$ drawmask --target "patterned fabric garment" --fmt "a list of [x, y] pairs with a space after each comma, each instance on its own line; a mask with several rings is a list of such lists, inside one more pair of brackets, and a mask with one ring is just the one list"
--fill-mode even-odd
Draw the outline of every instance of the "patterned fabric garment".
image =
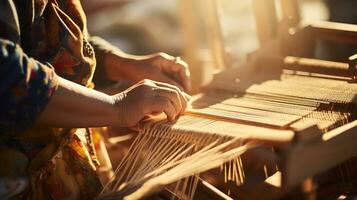
[[57, 75], [88, 87], [92, 86], [92, 80], [97, 60], [101, 63], [101, 56], [111, 49], [106, 47], [96, 44], [95, 40], [89, 37], [86, 27], [86, 19], [79, 0], [0, 0], [0, 7], [0, 145], [0, 159], [3, 164], [0, 167], [0, 199], [10, 198], [17, 199], [91, 199], [100, 191], [102, 187], [97, 175], [95, 161], [87, 149], [86, 131], [81, 129], [77, 130], [59, 129], [36, 127], [33, 122], [46, 105], [57, 87]]

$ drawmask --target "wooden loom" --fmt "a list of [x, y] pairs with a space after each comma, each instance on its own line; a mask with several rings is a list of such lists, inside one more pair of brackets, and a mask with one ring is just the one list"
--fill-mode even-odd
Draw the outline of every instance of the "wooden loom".
[[[311, 58], [318, 39], [357, 44], [357, 26], [333, 23], [321, 23], [300, 27], [300, 20], [296, 9], [297, 1], [290, 1], [291, 5], [282, 0], [283, 18], [275, 36], [262, 20], [277, 18], [268, 10], [258, 10], [257, 21], [262, 48], [248, 56], [248, 64], [238, 69], [229, 69], [217, 75], [211, 84], [205, 88], [203, 93], [196, 96], [190, 109], [174, 124], [159, 123], [145, 128], [134, 143], [129, 155], [119, 166], [116, 179], [107, 186], [103, 193], [102, 199], [115, 199], [120, 198], [135, 199], [160, 187], [174, 182], [178, 184], [167, 187], [176, 193], [176, 198], [213, 199], [229, 199], [229, 197], [196, 178], [182, 178], [222, 165], [221, 171], [225, 174], [224, 178], [231, 197], [235, 199], [274, 199], [281, 198], [300, 185], [306, 193], [315, 190], [312, 177], [324, 172], [357, 155], [357, 137], [356, 104], [357, 84], [355, 84], [357, 72], [356, 68], [357, 60], [355, 56], [351, 56], [346, 63], [321, 60]], [[263, 178], [254, 175], [251, 181], [248, 173], [244, 175], [245, 162], [245, 153], [249, 155], [252, 151], [254, 159], [268, 157], [272, 160], [264, 161], [262, 166]], [[348, 170], [340, 172], [349, 175]], [[120, 190], [113, 195], [105, 195]], [[265, 3], [273, 1], [262, 0]], [[261, 9], [266, 7], [255, 7]]]

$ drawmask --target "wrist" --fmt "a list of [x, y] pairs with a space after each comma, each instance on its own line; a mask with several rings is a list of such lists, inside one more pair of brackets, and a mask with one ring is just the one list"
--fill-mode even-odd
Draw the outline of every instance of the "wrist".
[[138, 72], [137, 67], [140, 66], [139, 62], [140, 62], [146, 58], [146, 56], [139, 56], [131, 55], [119, 52], [113, 52], [108, 54], [107, 54], [105, 58], [104, 65], [105, 68], [107, 73], [108, 79], [115, 81], [125, 78], [130, 80], [134, 78], [135, 76], [135, 72]]
[[117, 94], [113, 96], [112, 95], [113, 100], [114, 104], [113, 102], [114, 109], [111, 110], [114, 111], [114, 117], [115, 121], [114, 125], [120, 126], [123, 127], [125, 126], [125, 120], [126, 110], [124, 104], [123, 106], [124, 102], [123, 101], [126, 95], [124, 92], [122, 92]]

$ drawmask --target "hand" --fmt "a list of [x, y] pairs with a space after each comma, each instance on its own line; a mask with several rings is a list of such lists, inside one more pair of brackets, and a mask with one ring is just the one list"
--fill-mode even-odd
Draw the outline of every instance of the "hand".
[[158, 53], [154, 54], [145, 56], [138, 56], [126, 55], [112, 54], [107, 61], [108, 70], [108, 74], [111, 79], [117, 79], [124, 78], [132, 80], [133, 82], [137, 82], [144, 79], [149, 79], [173, 85], [177, 87], [183, 91], [189, 92], [191, 89], [190, 73], [187, 64], [182, 60], [178, 57], [174, 57], [164, 53]]
[[138, 60], [138, 68], [136, 72], [141, 72], [143, 74], [135, 73], [136, 77], [141, 80], [145, 77], [154, 80], [174, 85], [178, 87], [184, 91], [190, 91], [191, 89], [190, 73], [187, 64], [182, 60], [178, 57], [174, 57], [164, 53], [159, 53], [148, 56], [142, 60]]
[[152, 114], [156, 114], [165, 113], [169, 121], [174, 121], [176, 117], [183, 113], [186, 108], [190, 97], [175, 86], [165, 83], [158, 82], [149, 80], [143, 80], [134, 85], [123, 92], [113, 96], [115, 100], [117, 109], [119, 107], [119, 125], [125, 127], [133, 127], [138, 125], [142, 119], [148, 115]]

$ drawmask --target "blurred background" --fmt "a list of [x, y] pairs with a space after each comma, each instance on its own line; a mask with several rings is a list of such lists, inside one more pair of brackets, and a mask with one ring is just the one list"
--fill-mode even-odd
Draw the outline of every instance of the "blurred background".
[[[87, 13], [89, 30], [91, 34], [101, 36], [117, 46], [124, 51], [133, 54], [147, 54], [162, 51], [177, 56], [188, 54], [196, 54], [199, 59], [197, 66], [190, 66], [194, 74], [204, 74], [221, 68], [223, 64], [213, 58], [209, 51], [212, 47], [223, 51], [229, 55], [229, 66], [237, 66], [245, 60], [246, 54], [258, 48], [259, 44], [256, 33], [256, 26], [252, 9], [252, 0], [246, 0], [161, 0], [82, 0], [83, 6]], [[299, 0], [301, 17], [303, 21], [331, 21], [357, 24], [357, 14], [354, 10], [357, 6], [357, 0]], [[325, 52], [319, 54], [332, 54], [338, 61], [338, 54], [346, 55], [357, 51], [352, 47], [342, 47], [334, 46], [334, 52]], [[200, 85], [210, 82], [211, 75], [205, 75], [192, 81]], [[211, 43], [208, 38], [219, 38], [223, 44]], [[187, 35], [195, 35], [194, 41], [187, 40]], [[322, 49], [327, 46], [331, 44], [321, 44]], [[277, 7], [280, 1], [276, 1]], [[278, 13], [278, 19], [282, 15]]]

